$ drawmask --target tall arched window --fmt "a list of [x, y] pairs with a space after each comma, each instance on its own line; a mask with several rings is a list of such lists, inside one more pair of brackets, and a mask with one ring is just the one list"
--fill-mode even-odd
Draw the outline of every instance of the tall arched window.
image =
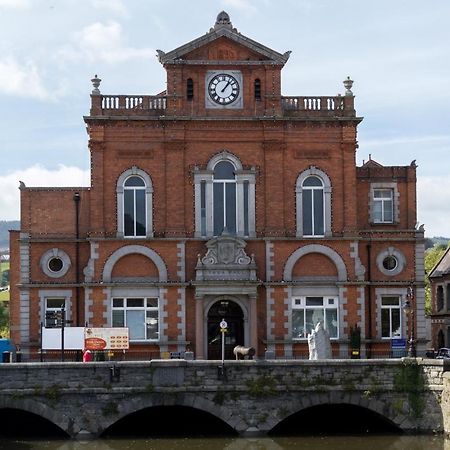
[[124, 186], [124, 237], [146, 237], [146, 215], [145, 192], [146, 185], [143, 179], [138, 176], [131, 176], [125, 181]]
[[226, 226], [228, 233], [244, 237], [255, 237], [255, 190], [256, 168], [243, 169], [241, 162], [236, 156], [228, 152], [224, 151], [215, 155], [208, 163], [206, 170], [194, 169], [195, 195], [195, 236], [200, 237], [220, 236]]
[[301, 173], [297, 179], [296, 190], [297, 230], [297, 237], [322, 237], [331, 235], [331, 183], [329, 177], [322, 171], [313, 166]]
[[152, 182], [148, 174], [142, 170], [134, 166], [132, 168], [122, 173], [118, 179], [117, 184], [117, 231], [118, 237], [153, 237], [152, 218], [152, 195], [153, 191]]
[[236, 234], [236, 189], [235, 168], [230, 161], [220, 161], [214, 166], [213, 183], [213, 231], [215, 236], [221, 235], [225, 227], [230, 234]]
[[324, 192], [322, 180], [315, 176], [309, 176], [304, 181], [302, 185], [303, 189], [303, 236], [324, 236]]

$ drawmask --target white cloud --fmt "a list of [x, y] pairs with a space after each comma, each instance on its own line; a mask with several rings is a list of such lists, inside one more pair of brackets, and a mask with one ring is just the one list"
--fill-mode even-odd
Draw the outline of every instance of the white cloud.
[[0, 93], [44, 100], [50, 98], [50, 93], [45, 87], [43, 83], [37, 67], [34, 63], [30, 61], [21, 65], [13, 57], [6, 57], [0, 60]]
[[120, 63], [132, 59], [146, 58], [153, 57], [156, 53], [154, 49], [128, 47], [124, 44], [121, 25], [116, 22], [112, 21], [106, 24], [98, 22], [94, 23], [75, 33], [73, 41], [75, 43], [73, 47], [68, 47], [60, 52], [61, 57], [70, 60], [104, 61], [108, 63]]
[[0, 0], [0, 8], [21, 9], [26, 9], [30, 7], [31, 5], [30, 0]]
[[430, 237], [437, 236], [443, 236], [450, 237], [450, 177], [440, 176], [423, 176], [417, 178], [418, 208], [418, 221], [425, 224], [425, 228], [426, 236]]
[[72, 167], [61, 165], [55, 170], [48, 169], [40, 165], [35, 165], [26, 169], [16, 171], [0, 177], [0, 190], [3, 194], [0, 197], [0, 220], [16, 220], [20, 218], [20, 205], [19, 180], [24, 182], [26, 186], [73, 186], [80, 187], [89, 185], [90, 179], [89, 171], [85, 171], [77, 167]]

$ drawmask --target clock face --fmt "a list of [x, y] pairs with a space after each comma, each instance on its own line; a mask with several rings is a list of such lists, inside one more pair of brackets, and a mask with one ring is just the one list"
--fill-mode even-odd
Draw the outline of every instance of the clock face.
[[229, 74], [222, 73], [216, 75], [209, 81], [208, 88], [208, 94], [212, 101], [219, 105], [229, 105], [236, 101], [239, 96], [240, 88], [238, 80], [233, 76]]

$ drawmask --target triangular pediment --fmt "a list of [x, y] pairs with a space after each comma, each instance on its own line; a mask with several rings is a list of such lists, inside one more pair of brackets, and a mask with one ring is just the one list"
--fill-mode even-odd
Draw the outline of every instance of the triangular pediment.
[[223, 62], [230, 61], [244, 61], [248, 63], [264, 61], [276, 64], [284, 65], [288, 59], [290, 54], [289, 51], [282, 54], [263, 45], [243, 35], [233, 28], [228, 16], [224, 11], [218, 15], [215, 26], [208, 33], [181, 46], [167, 53], [158, 50], [159, 61], [163, 64], [181, 64], [188, 61], [192, 62], [196, 61], [200, 62], [211, 61]]

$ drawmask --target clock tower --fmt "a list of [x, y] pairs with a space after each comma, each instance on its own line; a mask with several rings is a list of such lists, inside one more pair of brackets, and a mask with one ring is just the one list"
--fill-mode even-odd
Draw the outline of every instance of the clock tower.
[[159, 59], [167, 71], [167, 111], [169, 115], [202, 117], [217, 116], [281, 116], [281, 93], [280, 72], [289, 57], [290, 52], [281, 54], [241, 34], [233, 27], [227, 12], [221, 12], [217, 17], [214, 27], [205, 35], [167, 53], [158, 50]]

